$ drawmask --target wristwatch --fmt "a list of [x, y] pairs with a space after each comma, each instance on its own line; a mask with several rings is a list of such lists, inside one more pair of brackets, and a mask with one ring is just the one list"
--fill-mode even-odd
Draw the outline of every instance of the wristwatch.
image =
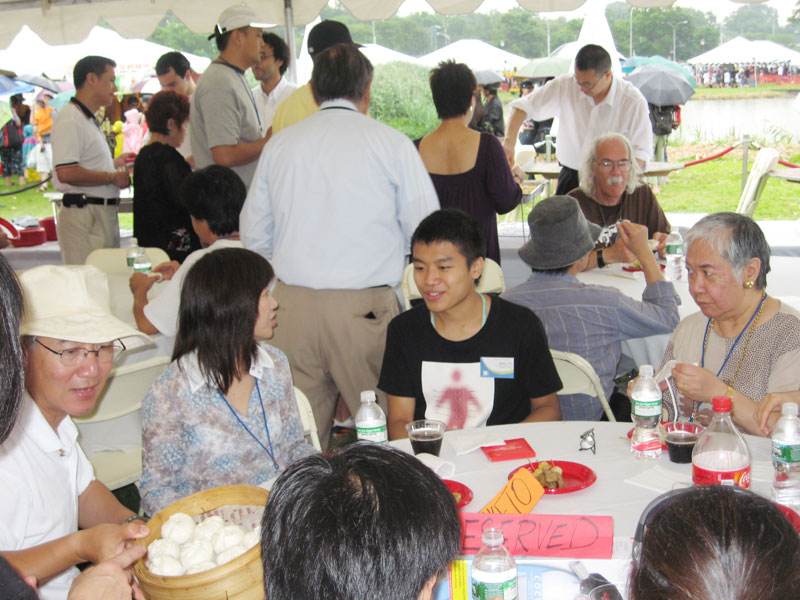
[[602, 256], [603, 249], [601, 248], [596, 251], [597, 268], [602, 268], [606, 266], [606, 264], [604, 260], [603, 259], [603, 254]]

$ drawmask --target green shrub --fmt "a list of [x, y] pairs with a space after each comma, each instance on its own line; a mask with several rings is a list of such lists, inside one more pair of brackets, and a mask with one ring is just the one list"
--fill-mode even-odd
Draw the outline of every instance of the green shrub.
[[370, 116], [402, 132], [413, 139], [423, 136], [437, 127], [439, 122], [432, 99], [428, 82], [429, 68], [399, 61], [376, 66], [371, 91]]

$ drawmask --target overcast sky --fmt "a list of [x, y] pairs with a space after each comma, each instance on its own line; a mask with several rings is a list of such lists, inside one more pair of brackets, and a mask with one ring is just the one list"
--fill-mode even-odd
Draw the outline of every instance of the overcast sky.
[[[743, 5], [730, 0], [676, 0], [675, 5], [680, 7], [693, 8], [706, 12], [713, 12], [719, 19], [723, 19]], [[778, 10], [780, 24], [785, 25], [796, 4], [796, 0], [770, 0], [764, 4]], [[433, 12], [425, 0], [406, 0], [398, 11], [398, 15], [402, 16], [417, 12]], [[515, 0], [484, 0], [477, 12], [486, 12], [493, 10], [506, 11], [511, 8], [519, 6]], [[587, 0], [583, 7], [571, 12], [541, 13], [543, 17], [553, 16], [555, 18], [562, 16], [569, 18], [582, 17], [587, 4], [601, 3], [606, 6], [616, 0]]]

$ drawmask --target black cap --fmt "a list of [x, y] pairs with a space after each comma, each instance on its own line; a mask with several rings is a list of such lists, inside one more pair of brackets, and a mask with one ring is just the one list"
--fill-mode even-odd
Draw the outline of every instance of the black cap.
[[531, 79], [526, 79], [528, 80], [524, 80], [520, 85], [520, 89], [533, 89], [534, 85], [533, 80]]
[[354, 44], [348, 28], [342, 23], [330, 20], [324, 20], [313, 27], [309, 34], [308, 41], [308, 52], [312, 56], [338, 43], [348, 43], [361, 47], [359, 44]]

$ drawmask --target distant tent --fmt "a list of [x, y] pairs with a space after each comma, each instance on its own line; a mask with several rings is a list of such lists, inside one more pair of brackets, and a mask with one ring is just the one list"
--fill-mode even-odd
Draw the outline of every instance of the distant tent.
[[360, 50], [370, 61], [373, 65], [377, 65], [392, 62], [407, 62], [417, 64], [417, 59], [411, 56], [377, 44], [364, 44]]
[[500, 72], [512, 71], [516, 68], [520, 68], [530, 62], [527, 58], [505, 51], [480, 40], [470, 39], [460, 40], [420, 57], [417, 62], [426, 66], [435, 67], [439, 62], [451, 59], [467, 64], [473, 71], [482, 70], [492, 70]]
[[738, 36], [713, 49], [687, 60], [688, 64], [721, 64], [789, 62], [793, 65], [800, 66], [800, 53], [787, 47], [771, 41], [763, 40], [751, 41], [743, 37]]

